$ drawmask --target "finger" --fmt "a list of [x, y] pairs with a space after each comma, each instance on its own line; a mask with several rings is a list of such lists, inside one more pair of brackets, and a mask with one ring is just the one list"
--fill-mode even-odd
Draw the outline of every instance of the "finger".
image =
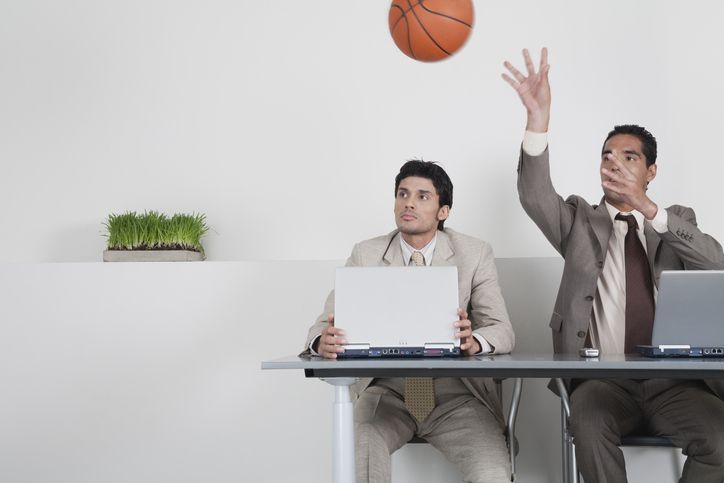
[[543, 73], [545, 69], [547, 74], [548, 62], [548, 49], [544, 46], [541, 50], [541, 56], [540, 60], [539, 73]]
[[503, 64], [518, 82], [523, 83], [526, 79], [527, 78], [511, 64], [511, 63], [507, 61]]
[[503, 73], [502, 76], [503, 79], [508, 83], [517, 91], [520, 84], [514, 80], [509, 76], [507, 74]]
[[625, 189], [626, 188], [621, 185], [614, 182], [606, 181], [604, 181], [601, 183], [603, 187], [618, 194], [624, 194]]
[[523, 55], [525, 62], [526, 68], [529, 76], [531, 76], [535, 75], [535, 69], [529, 52], [528, 49], [523, 49]]
[[460, 308], [458, 310], [458, 315], [461, 321], [468, 318], [468, 314], [467, 313], [464, 309]]
[[549, 85], [548, 74], [550, 69], [550, 65], [546, 65], [540, 72], [540, 77], [542, 82], [544, 86], [548, 87]]
[[473, 332], [469, 329], [465, 329], [467, 330], [462, 330], [458, 332], [455, 334], [455, 338], [461, 339], [465, 339], [471, 337]]
[[330, 325], [334, 325], [334, 313], [329, 313], [327, 319], [327, 320]]
[[635, 177], [629, 168], [623, 162], [623, 161], [616, 157], [609, 158], [613, 165], [615, 169], [611, 169], [608, 171], [616, 172], [618, 179], [623, 180], [627, 179], [630, 180], [634, 180]]

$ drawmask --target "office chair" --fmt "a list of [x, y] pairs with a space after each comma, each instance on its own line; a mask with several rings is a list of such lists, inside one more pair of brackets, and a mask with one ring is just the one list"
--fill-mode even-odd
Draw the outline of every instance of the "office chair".
[[[522, 378], [514, 378], [514, 385], [507, 417], [505, 431], [510, 458], [511, 468], [511, 481], [515, 483], [515, 459], [519, 449], [517, 441], [515, 437], [515, 427], [522, 390]], [[496, 392], [502, 406], [502, 383], [503, 379], [494, 379], [496, 386]], [[407, 443], [417, 444], [427, 443], [423, 438], [416, 436]]]
[[[580, 474], [577, 467], [575, 455], [575, 447], [572, 436], [569, 431], [568, 420], [570, 416], [570, 402], [568, 392], [565, 384], [562, 379], [556, 377], [555, 381], [561, 398], [562, 454], [562, 467], [563, 483], [579, 483], [580, 479]], [[636, 433], [621, 437], [621, 442], [619, 446], [626, 447], [656, 447], [677, 448], [669, 438], [649, 435], [641, 433]], [[675, 470], [677, 478], [681, 471], [677, 463]]]

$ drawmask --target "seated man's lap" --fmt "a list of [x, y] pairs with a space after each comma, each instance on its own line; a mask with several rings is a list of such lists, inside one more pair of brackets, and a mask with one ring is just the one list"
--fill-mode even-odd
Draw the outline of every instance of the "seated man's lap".
[[639, 430], [652, 435], [670, 437], [675, 444], [685, 449], [691, 441], [722, 438], [724, 434], [724, 402], [714, 395], [701, 380], [680, 380], [652, 379], [643, 381], [621, 380], [590, 380], [580, 383], [571, 394], [571, 429], [578, 445], [582, 438], [598, 438], [608, 436], [618, 438]]

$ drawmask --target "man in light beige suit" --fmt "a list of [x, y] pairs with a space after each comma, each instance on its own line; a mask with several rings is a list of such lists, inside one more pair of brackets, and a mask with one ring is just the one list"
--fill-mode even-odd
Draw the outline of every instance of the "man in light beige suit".
[[[417, 378], [406, 379], [363, 379], [351, 388], [355, 397], [356, 474], [358, 482], [389, 482], [391, 454], [417, 435], [424, 438], [461, 469], [466, 482], [502, 483], [510, 481], [510, 467], [504, 431], [504, 418], [492, 379], [477, 378]], [[455, 265], [458, 269], [459, 297], [459, 320], [449, 322], [457, 329], [463, 355], [511, 352], [514, 342], [514, 335], [499, 287], [492, 249], [483, 241], [443, 228], [452, 206], [452, 183], [443, 169], [435, 163], [413, 160], [404, 164], [395, 180], [395, 219], [397, 231], [356, 244], [346, 266]], [[344, 330], [334, 326], [334, 291], [326, 301], [324, 312], [310, 329], [306, 345], [308, 352], [327, 358], [336, 358], [343, 350]], [[417, 379], [429, 392], [429, 409], [421, 414], [410, 406], [412, 388]]]

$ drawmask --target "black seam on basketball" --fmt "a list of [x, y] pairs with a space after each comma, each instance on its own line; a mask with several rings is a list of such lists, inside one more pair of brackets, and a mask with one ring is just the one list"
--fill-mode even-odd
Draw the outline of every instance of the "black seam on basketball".
[[430, 13], [436, 15], [441, 16], [460, 23], [472, 29], [472, 25], [469, 24], [457, 18], [447, 15], [446, 14], [434, 11], [424, 5], [423, 0], [420, 0], [419, 5], [424, 9]]
[[[416, 13], [413, 8], [412, 12], [420, 26], [431, 41], [442, 51], [447, 55], [450, 56], [452, 55], [442, 47], [432, 36], [427, 30]], [[408, 4], [411, 2], [408, 0]], [[420, 5], [420, 3], [417, 4]]]
[[412, 48], [412, 44], [410, 36], [410, 27], [406, 17], [404, 19], [405, 21], [407, 33], [408, 48], [409, 48], [410, 55], [413, 59], [417, 60], [417, 57], [416, 57]]
[[[398, 5], [392, 5], [391, 8], [394, 7], [399, 8], [402, 12], [402, 16], [398, 19], [396, 21], [390, 29], [392, 33], [395, 29], [397, 25], [402, 19], [406, 17], [407, 13], [413, 8], [421, 2], [419, 2], [412, 6], [407, 10], [404, 10], [403, 8]], [[408, 0], [408, 4], [410, 3]]]

